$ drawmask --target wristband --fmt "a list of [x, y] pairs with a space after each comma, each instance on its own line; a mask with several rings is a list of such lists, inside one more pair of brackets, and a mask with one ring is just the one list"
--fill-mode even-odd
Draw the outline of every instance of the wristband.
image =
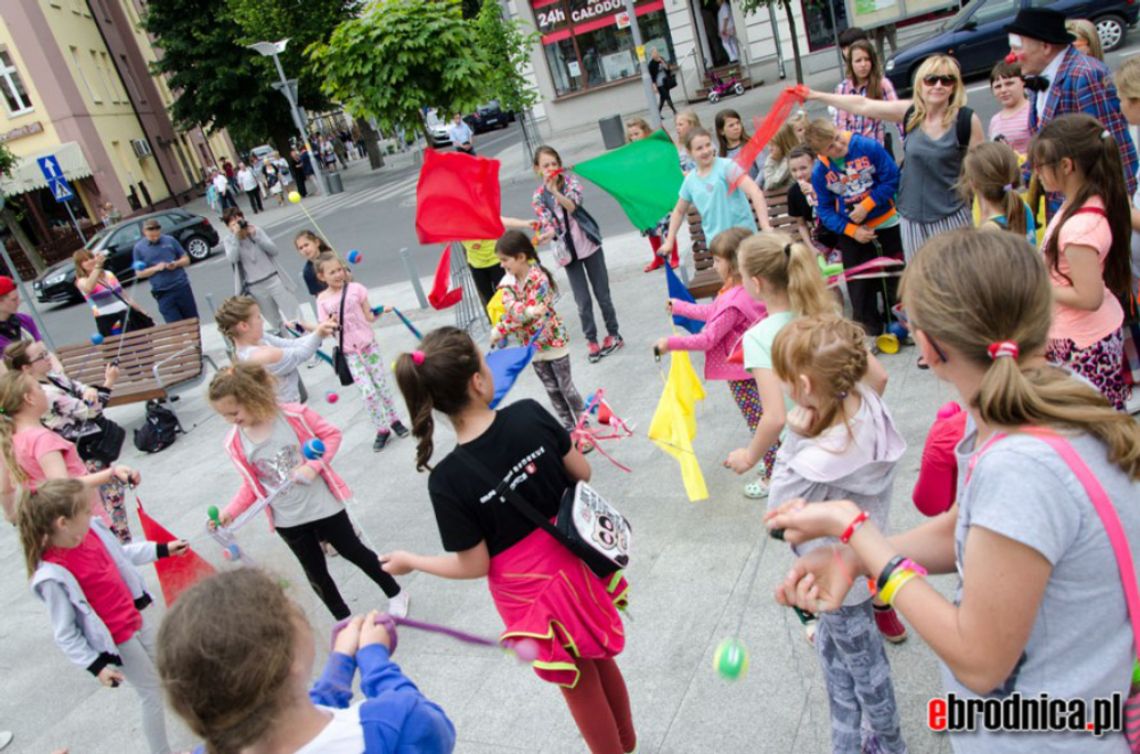
[[880, 591], [879, 597], [885, 604], [893, 606], [893, 601], [900, 589], [906, 584], [918, 576], [918, 573], [908, 568], [901, 568], [891, 575], [885, 588]]
[[898, 569], [906, 558], [900, 554], [893, 557], [886, 565], [880, 573], [876, 581], [876, 585], [879, 593], [883, 591], [891, 574]]
[[859, 527], [870, 517], [868, 511], [860, 511], [859, 513], [843, 532], [840, 538], [840, 542], [844, 544], [848, 544], [851, 538]]
[[913, 571], [917, 574], [924, 577], [928, 575], [928, 570], [916, 562], [908, 558], [901, 563], [901, 568], [906, 568]]

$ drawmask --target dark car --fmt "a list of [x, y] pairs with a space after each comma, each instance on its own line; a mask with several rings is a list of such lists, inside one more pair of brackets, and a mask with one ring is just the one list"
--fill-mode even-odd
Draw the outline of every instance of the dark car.
[[1136, 24], [1140, 11], [1140, 5], [1133, 0], [974, 0], [954, 16], [946, 20], [933, 36], [899, 50], [885, 65], [885, 73], [900, 94], [911, 90], [914, 74], [921, 63], [932, 55], [942, 53], [956, 57], [965, 77], [988, 73], [1009, 51], [1008, 35], [1003, 28], [1012, 21], [1020, 8], [1049, 8], [1061, 12], [1068, 18], [1082, 18], [1091, 20], [1097, 28], [1105, 52], [1117, 49], [1123, 44], [1127, 28]]
[[[93, 252], [102, 251], [107, 253], [106, 267], [124, 284], [134, 278], [132, 252], [136, 243], [143, 238], [142, 227], [143, 221], [153, 218], [157, 219], [164, 233], [178, 240], [194, 262], [206, 259], [219, 242], [219, 235], [207, 218], [181, 209], [170, 209], [131, 218], [102, 230], [89, 240], [85, 247]], [[84, 299], [75, 285], [76, 272], [74, 263], [68, 258], [52, 266], [34, 282], [33, 286], [37, 300], [44, 303], [57, 302], [79, 302]]]
[[509, 114], [502, 111], [497, 101], [493, 101], [478, 107], [475, 113], [465, 116], [464, 120], [476, 134], [483, 133], [498, 128], [507, 128], [512, 119]]

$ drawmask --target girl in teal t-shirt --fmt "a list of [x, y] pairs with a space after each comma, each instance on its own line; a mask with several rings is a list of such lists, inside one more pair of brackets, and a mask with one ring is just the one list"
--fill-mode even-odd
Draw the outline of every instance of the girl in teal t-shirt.
[[[710, 134], [700, 127], [689, 130], [684, 145], [698, 166], [686, 176], [679, 192], [679, 199], [670, 217], [668, 233], [657, 253], [662, 255], [672, 254], [676, 246], [677, 234], [690, 206], [695, 206], [701, 217], [702, 230], [708, 244], [722, 231], [735, 227], [742, 227], [753, 231], [757, 230], [757, 219], [760, 227], [766, 230], [771, 229], [766, 201], [760, 187], [731, 160], [718, 157]], [[737, 190], [729, 192], [733, 183], [738, 180]]]

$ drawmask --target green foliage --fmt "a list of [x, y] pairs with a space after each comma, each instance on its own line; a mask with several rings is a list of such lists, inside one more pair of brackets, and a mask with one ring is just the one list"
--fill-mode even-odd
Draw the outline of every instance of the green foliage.
[[530, 52], [540, 35], [534, 30], [529, 31], [517, 20], [506, 20], [502, 16], [499, 0], [484, 0], [476, 21], [476, 33], [479, 39], [479, 48], [491, 69], [486, 87], [489, 95], [484, 99], [497, 99], [504, 111], [520, 112], [539, 102], [539, 94], [521, 73], [529, 61]]
[[266, 133], [287, 133], [292, 130], [287, 101], [269, 85], [278, 78], [272, 70], [272, 62], [243, 47], [238, 41], [240, 31], [227, 5], [216, 0], [164, 0], [149, 4], [143, 23], [147, 31], [155, 37], [163, 56], [153, 65], [156, 71], [168, 74], [170, 87], [176, 96], [172, 109], [173, 118], [183, 128], [200, 125], [212, 130], [227, 128]]
[[486, 98], [486, 81], [491, 75], [490, 67], [478, 49], [479, 40], [472, 25], [462, 18], [461, 0], [374, 0], [358, 16], [342, 22], [332, 33], [327, 43], [313, 43], [306, 51], [313, 65], [323, 73], [322, 91], [356, 117], [375, 118], [382, 129], [390, 132], [397, 128], [427, 130], [421, 116], [421, 107], [438, 107], [441, 114], [472, 111]]
[[13, 154], [6, 144], [0, 142], [0, 176], [7, 174], [13, 167], [17, 161], [17, 157]]
[[271, 59], [245, 47], [249, 43], [290, 37], [292, 41], [281, 59], [287, 75], [299, 78], [299, 104], [312, 111], [328, 110], [331, 104], [321, 91], [317, 77], [309, 70], [302, 50], [310, 43], [326, 39], [336, 25], [351, 14], [357, 0], [164, 0], [147, 4], [144, 26], [155, 38], [163, 54], [154, 69], [169, 75], [171, 88], [176, 94], [171, 114], [181, 127], [203, 126], [211, 130], [229, 128], [236, 142], [253, 145], [270, 138], [280, 143], [295, 131], [285, 97], [270, 86], [279, 78]]

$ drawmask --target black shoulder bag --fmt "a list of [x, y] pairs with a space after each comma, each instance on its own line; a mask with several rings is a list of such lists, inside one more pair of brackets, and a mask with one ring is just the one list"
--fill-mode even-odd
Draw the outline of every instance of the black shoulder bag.
[[628, 520], [589, 485], [580, 481], [564, 490], [554, 525], [519, 494], [504, 480], [496, 480], [492, 473], [469, 452], [457, 445], [454, 452], [483, 481], [493, 486], [495, 494], [503, 501], [508, 503], [535, 525], [544, 530], [586, 564], [598, 578], [606, 578], [629, 565], [632, 531]]
[[346, 284], [342, 291], [339, 310], [338, 329], [338, 343], [333, 352], [333, 365], [341, 385], [346, 386], [353, 384], [353, 377], [344, 354], [344, 322], [345, 304], [348, 286]]

